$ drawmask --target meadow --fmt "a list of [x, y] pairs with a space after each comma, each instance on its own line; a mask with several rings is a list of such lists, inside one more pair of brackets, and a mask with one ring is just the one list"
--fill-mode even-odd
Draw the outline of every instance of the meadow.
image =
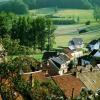
[[93, 15], [93, 10], [89, 10], [77, 9], [56, 9], [55, 11], [55, 8], [42, 8], [40, 9], [30, 10], [29, 13], [33, 15], [38, 15], [42, 16], [51, 15], [59, 18], [60, 19], [65, 19], [63, 18], [67, 19], [65, 18], [69, 19], [72, 19], [79, 20], [81, 23], [89, 20], [91, 21], [95, 21]]
[[77, 38], [82, 38], [85, 44], [89, 43], [91, 40], [100, 38], [100, 31], [98, 32], [97, 32], [86, 34], [79, 35], [79, 34], [66, 35], [56, 36], [55, 39], [56, 44], [54, 44], [54, 47], [57, 48], [61, 46], [64, 47], [68, 46], [68, 43], [71, 39], [76, 37]]

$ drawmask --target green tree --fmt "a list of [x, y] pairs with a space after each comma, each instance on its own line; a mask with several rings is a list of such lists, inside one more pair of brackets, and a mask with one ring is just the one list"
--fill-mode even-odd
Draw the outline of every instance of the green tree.
[[8, 35], [5, 36], [5, 37], [1, 39], [1, 43], [2, 43], [5, 49], [9, 56], [10, 55], [15, 55], [19, 53], [19, 47], [20, 49], [19, 40], [12, 40], [10, 36]]
[[4, 3], [0, 4], [0, 11], [9, 12], [11, 12], [17, 14], [26, 14], [28, 12], [28, 8], [27, 5], [20, 0], [11, 0], [9, 1], [8, 1]]
[[5, 36], [3, 35], [9, 34], [9, 32], [11, 28], [12, 23], [12, 19], [14, 16], [14, 15], [10, 13], [6, 13], [2, 12], [0, 14], [0, 36], [3, 37]]
[[100, 20], [100, 8], [99, 7], [95, 7], [94, 10], [94, 14], [93, 12], [94, 17], [96, 20], [96, 21]]
[[54, 34], [55, 27], [50, 19], [47, 19], [46, 22], [46, 28], [47, 40], [47, 49], [48, 51], [52, 49], [54, 42], [55, 37]]

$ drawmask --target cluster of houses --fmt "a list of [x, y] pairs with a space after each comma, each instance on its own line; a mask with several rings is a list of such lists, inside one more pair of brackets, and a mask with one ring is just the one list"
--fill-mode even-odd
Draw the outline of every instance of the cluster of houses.
[[[99, 81], [100, 73], [100, 39], [96, 40], [92, 40], [87, 46], [85, 49], [85, 45], [82, 39], [80, 38], [74, 38], [70, 41], [69, 40], [69, 45], [70, 46], [63, 48], [61, 52], [52, 51], [48, 51], [44, 52], [42, 60], [44, 61], [41, 64], [41, 70], [36, 72], [34, 72], [32, 73], [32, 77], [33, 81], [32, 82], [36, 79], [36, 80], [43, 81], [47, 80], [49, 78], [55, 82], [63, 92], [66, 97], [70, 99], [70, 98], [79, 96], [80, 95], [80, 91], [84, 88], [90, 89], [95, 92], [100, 89], [100, 79]], [[27, 74], [29, 73], [24, 73], [23, 75], [24, 79], [26, 79], [26, 75], [28, 75], [27, 80], [29, 80], [29, 76], [31, 76]]]
[[100, 39], [94, 40], [93, 40], [88, 44], [86, 48], [85, 49], [85, 45], [82, 39], [80, 38], [74, 38], [70, 41], [69, 42], [68, 47], [63, 48], [61, 52], [52, 51], [48, 51], [44, 52], [42, 60], [40, 67], [41, 67], [41, 70], [39, 71], [28, 73], [23, 73], [22, 75], [24, 79], [28, 81], [30, 78], [30, 74], [31, 76], [32, 81], [34, 84], [34, 80], [43, 81], [47, 80], [49, 78], [55, 82], [63, 92], [66, 97], [69, 98], [76, 97], [80, 95], [80, 90], [81, 92], [82, 88], [87, 88], [92, 90], [95, 92], [100, 89], [100, 78], [99, 80], [100, 74]]

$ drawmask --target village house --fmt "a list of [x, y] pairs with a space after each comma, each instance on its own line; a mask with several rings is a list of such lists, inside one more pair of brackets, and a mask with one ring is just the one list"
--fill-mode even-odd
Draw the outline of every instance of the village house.
[[85, 66], [86, 65], [90, 65], [91, 63], [91, 59], [93, 58], [87, 55], [85, 56], [84, 56], [80, 58], [80, 63], [79, 61], [80, 65]]
[[[90, 65], [93, 64], [93, 66], [96, 66], [98, 63], [100, 63], [100, 51], [99, 50], [93, 50], [89, 55], [85, 55], [85, 56], [80, 57], [80, 59], [79, 59], [79, 63], [82, 63], [80, 65], [84, 66], [85, 65]], [[94, 63], [94, 64], [93, 63]], [[94, 65], [95, 64], [95, 65]]]
[[84, 47], [84, 44], [82, 38], [71, 38], [73, 39], [69, 41], [68, 45], [71, 50], [73, 50], [80, 49]]
[[72, 50], [68, 47], [63, 50], [63, 51], [66, 55], [67, 56], [68, 56], [70, 60], [72, 60], [76, 58], [76, 59], [83, 56], [84, 55], [82, 50]]
[[55, 73], [55, 75], [59, 75], [57, 74], [62, 75], [66, 73], [67, 73], [68, 69], [68, 64], [70, 63], [70, 59], [64, 54], [63, 53], [61, 54], [57, 57], [53, 57], [48, 60], [49, 64], [50, 67], [48, 68], [50, 68], [49, 71], [50, 72]]
[[92, 51], [95, 50], [99, 50], [100, 48], [100, 40], [99, 39], [97, 40], [93, 40], [88, 44], [87, 48]]

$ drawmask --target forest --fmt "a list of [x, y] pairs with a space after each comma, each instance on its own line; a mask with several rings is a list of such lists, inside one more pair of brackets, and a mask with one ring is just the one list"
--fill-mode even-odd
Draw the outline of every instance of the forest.
[[24, 14], [28, 12], [28, 10], [32, 9], [47, 8], [53, 7], [62, 8], [78, 9], [90, 9], [96, 6], [100, 6], [100, 0], [0, 0], [0, 11], [13, 12], [17, 14]]

